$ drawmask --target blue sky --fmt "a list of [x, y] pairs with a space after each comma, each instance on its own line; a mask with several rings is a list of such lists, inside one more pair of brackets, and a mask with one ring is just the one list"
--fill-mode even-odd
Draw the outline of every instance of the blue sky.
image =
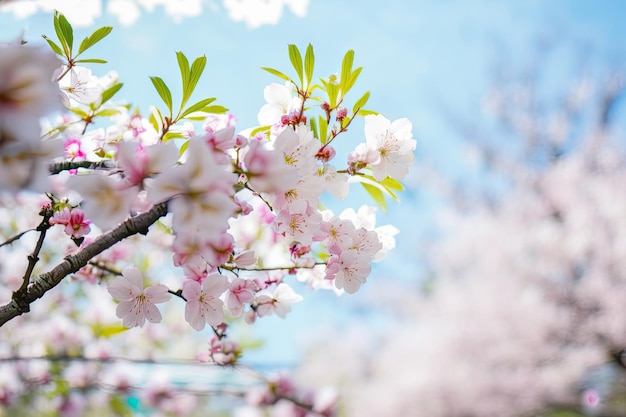
[[[224, 10], [214, 11], [176, 23], [159, 8], [143, 15], [132, 27], [120, 27], [112, 16], [103, 16], [96, 21], [96, 26], [115, 25], [114, 31], [102, 44], [94, 48], [92, 55], [109, 60], [110, 66], [91, 66], [95, 73], [101, 75], [109, 68], [115, 69], [126, 84], [118, 96], [127, 98], [146, 112], [150, 104], [160, 102], [147, 77], [158, 74], [171, 86], [175, 97], [179, 82], [175, 51], [182, 51], [190, 58], [206, 54], [208, 63], [195, 97], [214, 96], [238, 117], [240, 129], [256, 125], [256, 114], [263, 103], [263, 87], [276, 79], [259, 68], [265, 65], [289, 72], [287, 44], [293, 43], [304, 49], [309, 42], [315, 47], [318, 75], [325, 76], [338, 71], [343, 54], [349, 49], [355, 49], [355, 64], [365, 67], [355, 89], [355, 99], [366, 90], [372, 92], [368, 108], [380, 111], [391, 119], [406, 117], [412, 121], [418, 143], [416, 164], [430, 164], [450, 176], [465, 175], [458, 132], [450, 127], [444, 113], [451, 111], [468, 120], [487, 116], [480, 109], [480, 98], [489, 85], [491, 68], [497, 63], [517, 68], [526, 66], [540, 39], [550, 39], [569, 52], [586, 45], [600, 65], [624, 69], [626, 46], [623, 27], [626, 16], [626, 3], [619, 1], [555, 0], [389, 0], [384, 2], [372, 0], [310, 0], [307, 17], [299, 18], [287, 10], [278, 24], [252, 29], [230, 20]], [[408, 191], [400, 205], [391, 204], [388, 212], [380, 218], [379, 224], [392, 223], [401, 228], [396, 251], [386, 262], [376, 266], [371, 281], [398, 278], [409, 281], [417, 279], [420, 267], [413, 260], [420, 243], [419, 236], [432, 229], [433, 214], [436, 204], [413, 175], [407, 181]], [[333, 294], [320, 294], [306, 299], [283, 324], [271, 318], [261, 330], [276, 333], [269, 345], [283, 346], [276, 355], [278, 359], [287, 360], [297, 357], [296, 351], [283, 348], [295, 342], [279, 335], [336, 318], [335, 310], [320, 313], [318, 302], [341, 309], [345, 300], [335, 301]], [[21, 21], [0, 12], [0, 40], [8, 40], [25, 30], [26, 40], [39, 41], [41, 33], [52, 34], [52, 16], [39, 14]], [[553, 81], [557, 83], [576, 71], [566, 53], [564, 58], [557, 54]], [[359, 126], [344, 139], [356, 144], [363, 139]], [[79, 30], [76, 38], [88, 34], [90, 30]], [[351, 315], [342, 319], [359, 318]]]

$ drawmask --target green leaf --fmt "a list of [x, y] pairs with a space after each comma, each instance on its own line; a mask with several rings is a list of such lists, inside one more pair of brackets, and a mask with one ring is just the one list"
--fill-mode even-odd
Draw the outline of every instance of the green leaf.
[[181, 119], [190, 114], [194, 112], [200, 111], [211, 103], [217, 99], [213, 98], [208, 98], [199, 101], [189, 107], [182, 113], [180, 117]]
[[106, 152], [104, 149], [100, 148], [94, 152], [94, 153], [101, 158], [111, 159], [115, 156], [111, 154]]
[[401, 182], [395, 179], [388, 176], [383, 181], [382, 179], [381, 184], [386, 187], [385, 188], [398, 191], [403, 191], [404, 187]]
[[114, 411], [115, 415], [122, 417], [132, 417], [133, 413], [129, 405], [126, 401], [122, 400], [121, 396], [117, 395], [113, 395], [115, 396], [110, 396], [109, 403], [110, 409]]
[[109, 325], [95, 325], [93, 329], [94, 335], [97, 337], [109, 338], [110, 337], [124, 332], [128, 330], [125, 326], [117, 324], [111, 324]]
[[331, 109], [335, 108], [338, 104], [338, 97], [339, 89], [338, 85], [331, 82], [327, 86], [327, 92], [329, 100], [329, 105]]
[[347, 83], [344, 87], [343, 94], [345, 95], [353, 86], [356, 82], [363, 68], [362, 67], [358, 67], [357, 69], [353, 71]]
[[358, 100], [357, 100], [353, 107], [353, 114], [357, 114], [360, 109], [366, 104], [368, 100], [370, 95], [369, 91], [368, 91]]
[[306, 78], [306, 82], [307, 88], [310, 87], [311, 82], [313, 78], [314, 66], [315, 57], [314, 56], [314, 52], [313, 48], [310, 43], [307, 48], [305, 53], [304, 68]]
[[345, 55], [342, 64], [340, 83], [341, 90], [345, 93], [350, 89], [346, 88], [349, 83], [352, 72], [352, 68], [354, 59], [354, 50], [348, 50]]
[[149, 120], [157, 132], [161, 131], [162, 127], [164, 124], [164, 120], [162, 114], [158, 108], [159, 107], [152, 107], [151, 110], [151, 115]]
[[326, 118], [321, 115], [318, 116], [319, 124], [319, 139], [323, 145], [326, 144], [328, 138], [327, 137], [327, 133], [328, 123], [326, 119]]
[[183, 89], [185, 89], [189, 82], [189, 77], [190, 73], [189, 62], [187, 58], [183, 52], [176, 52], [177, 59], [181, 74]]
[[94, 117], [109, 117], [117, 115], [121, 113], [121, 110], [117, 108], [107, 108], [109, 109], [104, 109], [99, 111], [94, 114]]
[[263, 133], [267, 135], [265, 136], [269, 135], [270, 129], [271, 131], [271, 126], [261, 126], [254, 129], [250, 132], [250, 137], [254, 137], [255, 136], [259, 133]]
[[57, 55], [64, 56], [64, 54], [60, 46], [57, 44], [55, 42], [44, 35], [43, 36], [43, 37], [47, 42], [51, 48]]
[[[187, 58], [183, 52], [176, 52], [177, 59], [181, 75], [182, 87], [183, 96], [181, 104], [181, 111], [184, 106], [186, 101], [185, 97], [189, 98], [191, 96], [191, 92], [188, 92], [189, 88], [190, 74], [190, 67], [189, 62]], [[180, 117], [185, 117], [181, 115]]]
[[54, 25], [55, 31], [57, 35], [65, 53], [66, 58], [70, 59], [72, 55], [73, 39], [73, 30], [70, 24], [62, 13], [55, 11], [54, 21]]
[[283, 79], [286, 81], [292, 82], [291, 78], [279, 71], [274, 69], [265, 67], [261, 67], [261, 69], [266, 71], [273, 75], [278, 76], [278, 77]]
[[89, 59], [84, 59], [76, 60], [73, 62], [80, 63], [94, 63], [105, 64], [109, 61], [107, 61], [103, 59], [91, 58], [87, 58]]
[[228, 108], [225, 107], [220, 105], [210, 105], [212, 106], [207, 106], [201, 109], [200, 111], [207, 113], [214, 114], [224, 114], [228, 112]]
[[89, 36], [84, 39], [80, 44], [77, 56], [86, 50], [93, 46], [105, 37], [112, 31], [113, 27], [109, 26], [105, 26], [97, 29]]
[[158, 132], [160, 128], [159, 122], [157, 120], [154, 112], [151, 112], [151, 113], [149, 117], [149, 121], [153, 128]]
[[377, 181], [372, 175], [366, 175], [361, 175], [357, 177], [360, 182], [366, 183], [378, 188], [385, 193], [390, 196], [393, 200], [400, 201], [396, 194], [393, 190], [400, 191], [403, 189], [402, 184], [398, 181], [388, 176], [381, 181]]
[[187, 149], [189, 145], [190, 140], [187, 140], [182, 144], [180, 149], [179, 152], [179, 156], [182, 156], [185, 152]]
[[239, 346], [242, 350], [257, 349], [262, 348], [265, 344], [265, 342], [261, 339], [255, 339], [247, 338], [240, 341]]
[[303, 66], [302, 57], [300, 52], [296, 45], [292, 44], [288, 44], [289, 54], [289, 58], [297, 74], [301, 84], [303, 83]]
[[195, 59], [191, 66], [188, 82], [186, 86], [183, 90], [183, 98], [181, 104], [181, 109], [184, 107], [194, 91], [199, 80], [203, 72], [206, 65], [207, 60], [206, 56], [202, 56]]
[[101, 103], [103, 104], [110, 100], [122, 87], [124, 83], [117, 83], [104, 90], [101, 97]]
[[81, 109], [72, 107], [72, 108], [68, 109], [72, 112], [82, 118], [84, 118], [88, 117], [88, 113]]
[[375, 111], [371, 110], [362, 109], [358, 111], [357, 115], [360, 116], [374, 115], [378, 115], [379, 113]]
[[158, 230], [170, 235], [174, 235], [174, 232], [172, 228], [166, 225], [163, 221], [160, 220], [155, 223], [155, 226]]
[[185, 137], [182, 132], [172, 131], [168, 131], [163, 137], [163, 142], [166, 142], [170, 140], [175, 139], [185, 138]]
[[361, 182], [361, 184], [364, 188], [370, 195], [377, 204], [385, 211], [387, 207], [383, 192], [377, 187], [369, 183]]
[[316, 119], [313, 116], [310, 120], [310, 126], [315, 138], [319, 138]]
[[149, 78], [152, 82], [159, 95], [164, 102], [170, 113], [171, 116], [172, 112], [172, 98], [171, 93], [169, 89], [163, 80], [159, 77], [154, 76]]
[[206, 115], [198, 112], [185, 116], [185, 120], [192, 121], [205, 121], [206, 119]]

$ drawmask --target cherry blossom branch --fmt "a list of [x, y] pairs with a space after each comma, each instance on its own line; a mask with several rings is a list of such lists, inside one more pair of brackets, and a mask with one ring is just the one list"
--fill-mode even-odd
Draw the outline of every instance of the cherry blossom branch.
[[210, 362], [201, 362], [197, 360], [183, 359], [169, 359], [165, 360], [145, 359], [137, 359], [131, 358], [110, 356], [108, 357], [91, 357], [79, 356], [55, 355], [45, 356], [24, 356], [0, 357], [0, 363], [4, 362], [27, 361], [38, 361], [61, 362], [83, 362], [104, 363], [125, 362], [137, 364], [170, 365], [218, 365]]
[[47, 231], [51, 227], [49, 221], [53, 214], [52, 208], [48, 207], [42, 209], [40, 213], [43, 217], [41, 223], [37, 226], [36, 230], [40, 232], [40, 235], [32, 254], [28, 255], [28, 265], [24, 274], [21, 285], [17, 292], [20, 293], [25, 292], [36, 264], [39, 260], [38, 256], [42, 248]]
[[244, 183], [244, 187], [249, 190], [256, 196], [260, 198], [263, 202], [270, 210], [271, 211], [273, 211], [273, 209], [270, 203], [259, 193], [254, 190], [246, 183], [245, 185]]
[[55, 163], [51, 163], [48, 168], [51, 174], [57, 174], [63, 171], [67, 171], [80, 168], [93, 169], [111, 169], [116, 167], [112, 162], [106, 160], [104, 161], [67, 161]]
[[182, 294], [182, 290], [180, 289], [176, 291], [175, 291], [168, 289], [168, 293], [169, 293], [175, 296], [180, 298], [186, 302], [187, 300]]
[[32, 228], [27, 230], [26, 230], [17, 234], [18, 235], [13, 236], [2, 243], [0, 243], [0, 247], [12, 244], [13, 243], [18, 240], [25, 235], [25, 234], [36, 230], [36, 228]]
[[109, 273], [113, 275], [120, 276], [122, 275], [122, 273], [119, 269], [109, 266], [104, 263], [100, 261], [89, 261], [88, 264], [96, 268]]
[[[339, 122], [340, 128], [339, 132], [338, 130], [337, 132], [334, 128], [331, 130], [331, 137], [320, 149], [320, 151], [324, 150], [327, 146], [329, 146], [334, 139], [340, 134], [347, 131], [349, 126], [355, 118], [361, 109], [357, 108], [353, 115], [353, 117], [349, 119], [345, 126], [341, 126], [341, 122]], [[336, 105], [339, 106], [339, 103]]]
[[232, 266], [222, 265], [218, 268], [227, 270], [232, 272], [235, 271], [256, 271], [254, 272], [263, 271], [274, 271], [285, 270], [308, 269], [312, 269], [316, 266], [323, 265], [327, 265], [327, 262], [317, 262], [311, 265], [298, 265], [278, 267], [256, 268], [244, 268]]
[[63, 261], [50, 271], [39, 276], [29, 285], [14, 292], [10, 302], [0, 307], [0, 327], [13, 318], [30, 311], [30, 304], [60, 283], [67, 276], [78, 271], [96, 256], [124, 239], [137, 234], [147, 234], [149, 227], [159, 219], [167, 214], [167, 202], [163, 202], [156, 205], [149, 211], [128, 219], [112, 230], [100, 236], [92, 243], [86, 246], [75, 254], [67, 256]]
[[54, 81], [57, 82], [58, 82], [65, 77], [70, 70], [75, 66], [75, 62], [73, 60], [69, 59], [68, 58], [68, 62], [65, 66], [65, 69], [56, 77]]

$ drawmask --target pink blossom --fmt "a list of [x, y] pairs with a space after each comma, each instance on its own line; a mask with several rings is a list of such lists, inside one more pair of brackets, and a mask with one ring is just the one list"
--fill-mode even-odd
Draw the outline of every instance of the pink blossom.
[[82, 148], [82, 144], [80, 139], [76, 138], [70, 138], [65, 141], [63, 145], [65, 156], [68, 159], [74, 161], [83, 161], [86, 159], [86, 155]]
[[204, 328], [206, 323], [212, 326], [216, 326], [223, 322], [224, 315], [223, 306], [223, 302], [219, 297], [228, 289], [228, 281], [226, 277], [218, 273], [212, 273], [205, 278], [201, 284], [195, 281], [187, 281], [183, 286], [183, 295], [187, 301], [185, 309], [185, 319], [195, 330], [200, 331]]
[[334, 216], [329, 221], [321, 223], [321, 230], [327, 234], [328, 238], [327, 244], [328, 250], [332, 253], [339, 253], [341, 249], [350, 247], [353, 243], [353, 236], [356, 230], [353, 222], [349, 220], [344, 219]]
[[355, 293], [365, 281], [371, 270], [371, 266], [368, 264], [369, 258], [365, 255], [360, 254], [354, 249], [342, 251], [339, 255], [332, 255], [327, 264], [327, 279], [334, 279], [336, 288], [343, 289], [350, 294]]
[[241, 201], [237, 195], [235, 195], [234, 201], [237, 205], [239, 207], [238, 212], [243, 215], [247, 215], [251, 213], [253, 209], [252, 205], [245, 201]]
[[233, 149], [235, 145], [235, 126], [231, 126], [215, 131], [209, 131], [203, 136], [203, 140], [213, 149], [225, 153], [231, 149]]
[[246, 250], [239, 253], [232, 258], [232, 263], [238, 267], [242, 268], [255, 266], [257, 262], [257, 257], [255, 252], [251, 250]]
[[94, 174], [72, 176], [68, 180], [68, 187], [79, 192], [84, 199], [81, 206], [85, 213], [91, 220], [94, 223], [103, 229], [107, 229], [111, 228], [127, 218], [129, 214], [130, 207], [136, 196], [136, 190], [127, 187], [127, 183], [123, 182], [112, 177]]
[[117, 316], [123, 320], [123, 325], [130, 328], [135, 326], [143, 327], [146, 319], [153, 323], [157, 323], [161, 321], [162, 317], [156, 305], [170, 300], [171, 296], [168, 292], [168, 288], [161, 284], [151, 286], [144, 289], [142, 273], [138, 269], [130, 268], [122, 271], [122, 276], [118, 277], [109, 283], [108, 288], [109, 293], [116, 299], [121, 301], [116, 310]]
[[268, 315], [274, 312], [281, 318], [285, 318], [286, 314], [291, 311], [291, 304], [302, 301], [303, 297], [295, 293], [293, 289], [286, 283], [280, 283], [275, 289], [273, 293], [269, 290], [264, 290], [257, 294], [256, 307], [257, 313], [259, 317]]
[[202, 126], [203, 130], [208, 133], [214, 133], [220, 130], [236, 125], [237, 119], [235, 115], [229, 113], [224, 115], [216, 114], [212, 114], [207, 116]]
[[194, 281], [201, 282], [208, 276], [210, 267], [202, 257], [196, 256], [188, 260], [183, 266], [182, 264], [185, 277], [189, 279]]
[[348, 174], [338, 172], [334, 165], [330, 164], [325, 164], [317, 173], [324, 181], [325, 189], [335, 198], [341, 200], [345, 199], [349, 192]]
[[276, 230], [284, 236], [288, 236], [301, 243], [308, 244], [313, 240], [314, 235], [318, 232], [322, 219], [318, 211], [311, 206], [307, 200], [297, 200], [287, 209], [281, 210], [278, 215], [275, 222]]
[[317, 169], [317, 165], [316, 156], [322, 145], [320, 141], [314, 137], [313, 132], [306, 126], [299, 126], [295, 129], [286, 129], [277, 136], [274, 142], [274, 148], [283, 152], [285, 163], [295, 167], [301, 176], [315, 173]]
[[255, 192], [283, 192], [294, 186], [298, 180], [296, 167], [286, 164], [282, 152], [265, 149], [262, 143], [257, 141], [252, 141], [248, 144], [244, 158], [244, 163], [248, 180]]
[[292, 93], [293, 84], [287, 82], [284, 84], [272, 83], [264, 88], [264, 98], [267, 103], [260, 110], [258, 114], [258, 120], [261, 125], [270, 126], [281, 123], [281, 117], [300, 107], [301, 100]]
[[316, 155], [316, 158], [324, 163], [326, 163], [334, 158], [336, 154], [335, 148], [329, 145], [326, 145], [319, 149]]
[[240, 316], [246, 303], [252, 303], [254, 296], [253, 294], [256, 288], [256, 284], [252, 281], [237, 277], [229, 285], [228, 289], [229, 291], [227, 297], [227, 306], [233, 316], [236, 317]]
[[67, 94], [68, 98], [82, 104], [87, 104], [96, 102], [100, 97], [102, 93], [102, 89], [98, 84], [98, 78], [92, 75], [91, 70], [85, 67], [74, 66], [59, 82], [59, 85], [63, 91]]
[[154, 174], [160, 173], [166, 169], [175, 165], [178, 159], [178, 150], [173, 142], [160, 143], [150, 146], [144, 146], [140, 144], [132, 142], [120, 142], [117, 146], [117, 151], [116, 158], [119, 165], [122, 170], [127, 181], [132, 185], [140, 185], [147, 178]]
[[[367, 161], [372, 167], [372, 174], [378, 182], [389, 176], [396, 179], [403, 179], [408, 172], [409, 167], [412, 163], [414, 159], [413, 152], [416, 146], [416, 141], [412, 139], [412, 124], [408, 119], [404, 118], [391, 122], [382, 115], [371, 115], [365, 117], [365, 128], [366, 144], [362, 144], [357, 147], [357, 153], [365, 153], [369, 155], [373, 149], [377, 155], [377, 161], [371, 161], [368, 156]], [[367, 149], [362, 149], [364, 145]]]
[[79, 238], [86, 235], [91, 231], [90, 226], [90, 221], [85, 219], [83, 211], [78, 208], [71, 209], [65, 206], [60, 212], [56, 212], [49, 222], [51, 225], [60, 224], [65, 226], [64, 230], [66, 234], [75, 238]]
[[227, 262], [230, 258], [233, 252], [234, 246], [234, 238], [228, 233], [224, 233], [216, 236], [213, 236], [207, 241], [210, 249], [205, 255], [205, 259], [208, 264], [212, 266], [217, 267]]
[[59, 97], [63, 95], [59, 88], [58, 84], [51, 80], [53, 72], [63, 64], [57, 56], [48, 49], [34, 47], [14, 43], [0, 45], [0, 134], [2, 138], [2, 145], [6, 146], [8, 142], [28, 142], [34, 144], [40, 142], [40, 135], [39, 118], [54, 110], [60, 110], [62, 106]]
[[226, 170], [224, 166], [219, 164], [214, 152], [202, 141], [195, 139], [190, 139], [186, 163], [173, 166], [164, 171], [148, 185], [148, 196], [151, 201], [157, 202], [172, 198], [169, 204], [169, 209], [173, 214], [173, 229], [178, 233], [193, 233], [201, 230], [205, 233], [222, 233], [228, 226], [227, 221], [237, 208], [232, 197], [236, 176]]
[[231, 365], [235, 363], [241, 354], [241, 350], [236, 342], [226, 339], [220, 339], [215, 336], [211, 338], [210, 347], [210, 358], [216, 363], [220, 365]]

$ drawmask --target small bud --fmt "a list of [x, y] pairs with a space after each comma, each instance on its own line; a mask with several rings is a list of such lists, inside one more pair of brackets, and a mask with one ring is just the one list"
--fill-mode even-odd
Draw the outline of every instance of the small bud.
[[341, 121], [340, 122], [346, 117], [347, 117], [348, 112], [347, 108], [343, 107], [339, 107], [337, 108], [336, 117], [337, 121]]

